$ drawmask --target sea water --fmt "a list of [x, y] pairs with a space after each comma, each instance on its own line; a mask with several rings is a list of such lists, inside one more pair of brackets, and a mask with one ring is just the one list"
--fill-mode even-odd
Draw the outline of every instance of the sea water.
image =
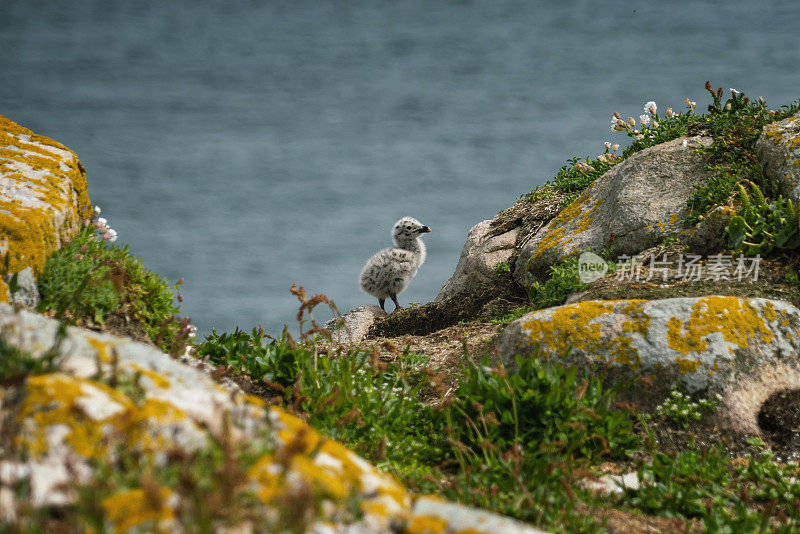
[[357, 276], [366, 258], [389, 243], [391, 224], [404, 215], [413, 216], [434, 230], [426, 236], [428, 260], [399, 299], [402, 304], [431, 301], [453, 270], [470, 226], [493, 215], [554, 175], [570, 156], [597, 157], [606, 141], [625, 143], [625, 135], [609, 130], [613, 111], [638, 118], [647, 100], [683, 112], [685, 96], [697, 101], [699, 111], [709, 103], [704, 82], [764, 97], [774, 107], [800, 98], [799, 11], [794, 2], [601, 2], [590, 0], [564, 2], [381, 0], [254, 1], [118, 0], [69, 1], [1, 0], [0, 5], [0, 113], [73, 149], [86, 167], [90, 194], [119, 236], [152, 269], [173, 282], [184, 278], [182, 310], [204, 333], [262, 326], [274, 335], [293, 323], [298, 303], [288, 290], [295, 282], [333, 299], [341, 310], [376, 301], [359, 290]]

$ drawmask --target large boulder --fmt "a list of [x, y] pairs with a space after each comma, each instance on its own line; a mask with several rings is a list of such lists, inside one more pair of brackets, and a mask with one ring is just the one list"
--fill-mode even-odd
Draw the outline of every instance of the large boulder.
[[768, 177], [777, 183], [784, 196], [792, 199], [795, 206], [800, 205], [800, 113], [786, 119], [766, 125], [756, 143], [756, 151]]
[[548, 267], [572, 255], [587, 251], [598, 253], [610, 245], [617, 254], [634, 254], [657, 244], [666, 237], [683, 235], [689, 230], [680, 223], [687, 210], [687, 202], [693, 194], [695, 185], [707, 178], [706, 159], [698, 148], [710, 146], [713, 140], [705, 135], [680, 138], [648, 148], [631, 156], [608, 171], [599, 178], [523, 247], [517, 260], [514, 276], [519, 283], [526, 285], [545, 273]]
[[586, 301], [532, 312], [511, 324], [498, 339], [499, 354], [506, 365], [514, 369], [516, 356], [533, 357], [537, 355], [602, 372], [610, 383], [634, 379], [625, 394], [645, 407], [652, 407], [664, 399], [672, 385], [678, 385], [689, 393], [722, 394], [721, 425], [745, 431], [758, 431], [757, 413], [768, 397], [779, 391], [800, 389], [800, 310], [782, 301], [759, 298], [744, 298], [728, 296], [706, 296], [651, 300]]
[[476, 288], [484, 285], [491, 284], [496, 276], [495, 266], [510, 259], [515, 250], [515, 245], [519, 229], [515, 228], [499, 234], [494, 232], [490, 220], [485, 220], [472, 227], [469, 232], [454, 273], [448, 280], [434, 300], [441, 301], [472, 291]]
[[40, 361], [53, 361], [36, 373], [14, 373], [14, 361], [4, 362], [0, 399], [0, 481], [0, 527], [23, 520], [26, 509], [46, 507], [58, 514], [68, 513], [81, 492], [103, 469], [120, 469], [95, 489], [93, 508], [102, 510], [107, 529], [120, 532], [161, 530], [179, 532], [178, 512], [196, 495], [182, 493], [143, 473], [125, 472], [115, 463], [125, 454], [158, 471], [181, 473], [181, 481], [198, 467], [203, 451], [229, 455], [219, 476], [230, 475], [230, 480], [209, 479], [221, 492], [247, 490], [252, 496], [243, 499], [257, 527], [241, 517], [239, 525], [217, 525], [216, 532], [284, 531], [290, 519], [305, 525], [305, 532], [358, 532], [364, 534], [406, 531], [454, 532], [472, 526], [476, 532], [541, 532], [520, 523], [476, 509], [455, 505], [433, 498], [416, 498], [389, 474], [383, 473], [341, 444], [323, 436], [296, 417], [253, 396], [243, 394], [233, 383], [224, 387], [209, 377], [214, 370], [199, 360], [186, 356], [179, 361], [151, 346], [74, 327], [67, 327], [61, 336], [59, 321], [0, 303], [0, 328], [4, 358], [20, 358], [23, 352]]
[[[77, 232], [82, 219], [90, 216], [91, 206], [87, 191], [84, 168], [72, 151], [52, 139], [36, 134], [0, 115], [0, 226], [3, 230], [0, 236], [0, 266], [4, 264], [8, 252], [8, 272], [17, 273], [28, 267], [32, 268], [34, 275], [38, 276], [48, 255]], [[0, 279], [0, 303], [9, 300], [7, 283]]]

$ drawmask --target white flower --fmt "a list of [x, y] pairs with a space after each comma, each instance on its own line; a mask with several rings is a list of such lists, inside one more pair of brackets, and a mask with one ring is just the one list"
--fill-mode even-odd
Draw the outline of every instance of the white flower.
[[610, 142], [606, 141], [604, 144], [604, 145], [607, 150], [611, 148], [612, 144]]
[[619, 128], [619, 119], [616, 119], [618, 118], [612, 116], [611, 121], [611, 129], [614, 130], [618, 130]]
[[653, 101], [648, 101], [644, 106], [644, 111], [654, 115], [657, 113], [657, 106], [655, 102]]
[[688, 144], [688, 142], [685, 138], [682, 143], [682, 148], [687, 148]]
[[101, 226], [105, 226], [107, 224], [107, 220], [104, 218], [98, 218], [97, 223], [98, 224]]
[[639, 116], [639, 117], [641, 124], [643, 127], [647, 126], [650, 122], [650, 116], [646, 114], [643, 114]]
[[739, 91], [734, 88], [729, 88], [731, 92], [734, 96], [738, 96], [740, 93], [740, 91]]
[[619, 148], [620, 145], [618, 144], [613, 144], [611, 148], [612, 152], [616, 152]]
[[102, 211], [100, 207], [96, 205], [94, 209], [94, 211], [95, 215], [99, 215], [101, 212]]

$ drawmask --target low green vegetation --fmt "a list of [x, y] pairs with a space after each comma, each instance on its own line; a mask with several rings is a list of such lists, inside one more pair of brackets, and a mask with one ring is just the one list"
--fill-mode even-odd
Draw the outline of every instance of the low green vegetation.
[[750, 444], [761, 449], [759, 453], [732, 459], [722, 446], [706, 449], [690, 448], [675, 454], [655, 453], [650, 462], [642, 463], [638, 469], [639, 479], [645, 482], [637, 491], [628, 491], [623, 500], [625, 506], [643, 512], [700, 521], [696, 530], [711, 532], [795, 532], [800, 525], [800, 483], [796, 480], [799, 473], [797, 462], [779, 463], [761, 441], [754, 437]]
[[[297, 344], [286, 336], [267, 342], [257, 330], [249, 334], [237, 330], [235, 336], [238, 355], [232, 358], [233, 336], [213, 334], [198, 346], [198, 352], [217, 365], [229, 365], [233, 373], [248, 374], [248, 369], [255, 369], [254, 379], [277, 375], [276, 369], [292, 369], [295, 375], [285, 374], [280, 384], [270, 383], [274, 393], [323, 433], [342, 442], [417, 489], [497, 511], [539, 524], [564, 526], [573, 531], [591, 531], [596, 527], [590, 518], [572, 511], [576, 496], [571, 486], [576, 476], [593, 461], [601, 459], [625, 459], [639, 446], [630, 413], [614, 406], [616, 391], [605, 391], [598, 377], [580, 377], [577, 370], [534, 358], [518, 360], [514, 372], [482, 362], [465, 361], [462, 382], [447, 394], [442, 375], [429, 370], [424, 356], [408, 352], [399, 353], [393, 361], [382, 361], [377, 354], [358, 351], [318, 354], [311, 339]], [[243, 361], [257, 359], [267, 363], [256, 365]]]
[[689, 205], [690, 211], [684, 222], [694, 225], [714, 207], [726, 203], [736, 194], [738, 185], [750, 182], [758, 185], [769, 195], [775, 195], [774, 184], [767, 183], [755, 153], [755, 142], [766, 124], [791, 116], [800, 110], [800, 101], [776, 110], [769, 110], [764, 99], [751, 100], [743, 93], [732, 89], [730, 98], [723, 99], [723, 88], [713, 90], [710, 83], [706, 82], [706, 91], [710, 94], [712, 101], [706, 114], [695, 114], [696, 103], [686, 99], [686, 112], [674, 113], [671, 108], [661, 115], [655, 112], [655, 106], [637, 122], [632, 117], [625, 121], [618, 113], [611, 119], [615, 129], [624, 133], [634, 141], [619, 154], [608, 149], [595, 160], [573, 158], [550, 180], [522, 198], [533, 201], [552, 195], [553, 190], [574, 194], [583, 190], [610, 168], [635, 153], [658, 144], [691, 134], [711, 135], [713, 142], [710, 147], [697, 149], [707, 155], [710, 178], [698, 184]]
[[780, 195], [774, 200], [768, 203], [758, 184], [747, 181], [752, 194], [749, 194], [743, 184], [738, 184], [739, 202], [737, 216], [733, 217], [726, 228], [726, 233], [729, 247], [746, 255], [767, 254], [775, 250], [793, 250], [800, 247], [800, 229], [796, 212], [791, 199], [783, 199]]
[[690, 396], [681, 392], [678, 388], [673, 388], [670, 392], [669, 396], [654, 410], [653, 417], [666, 421], [683, 428], [688, 428], [691, 423], [702, 420], [703, 415], [714, 410], [718, 405], [722, 398], [717, 394], [712, 398], [704, 398], [693, 401]]
[[494, 273], [498, 276], [500, 276], [511, 273], [511, 265], [509, 261], [505, 260], [494, 265], [493, 268]]
[[69, 244], [52, 254], [47, 260], [38, 281], [41, 297], [38, 311], [52, 310], [59, 316], [72, 323], [103, 325], [111, 317], [116, 315], [126, 322], [135, 322], [157, 344], [167, 352], [178, 353], [183, 349], [189, 338], [188, 320], [180, 321], [176, 318], [179, 309], [175, 303], [178, 283], [171, 285], [162, 278], [144, 267], [140, 259], [132, 254], [126, 246], [120, 247], [104, 242], [91, 227], [83, 229]]

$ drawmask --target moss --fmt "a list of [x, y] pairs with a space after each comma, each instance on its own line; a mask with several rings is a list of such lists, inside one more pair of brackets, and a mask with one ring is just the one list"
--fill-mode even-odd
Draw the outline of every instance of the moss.
[[[0, 115], [0, 158], [0, 175], [4, 180], [23, 188], [38, 199], [30, 205], [25, 205], [18, 199], [0, 197], [0, 228], [4, 228], [0, 240], [0, 252], [9, 252], [9, 272], [18, 272], [28, 266], [32, 267], [36, 276], [40, 274], [47, 256], [77, 232], [80, 220], [91, 213], [91, 204], [88, 195], [84, 169], [74, 153], [56, 141], [36, 134]], [[0, 283], [0, 300], [7, 300], [5, 284]], [[53, 213], [63, 213], [63, 220], [57, 224]]]

